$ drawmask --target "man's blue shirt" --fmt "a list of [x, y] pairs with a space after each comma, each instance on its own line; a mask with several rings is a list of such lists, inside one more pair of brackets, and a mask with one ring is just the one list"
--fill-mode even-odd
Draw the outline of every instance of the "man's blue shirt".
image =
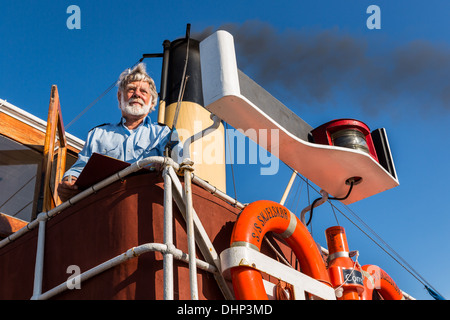
[[[126, 119], [122, 118], [120, 122], [116, 124], [106, 124], [98, 126], [90, 130], [83, 148], [78, 155], [78, 159], [74, 164], [63, 176], [65, 177], [70, 175], [78, 177], [93, 153], [97, 153], [112, 157], [129, 163], [133, 163], [144, 158], [151, 156], [163, 156], [165, 148], [170, 138], [170, 128], [156, 123], [152, 123], [150, 117], [147, 116], [141, 125], [133, 130], [129, 130], [124, 124]], [[175, 129], [171, 140], [178, 143], [178, 136]]]

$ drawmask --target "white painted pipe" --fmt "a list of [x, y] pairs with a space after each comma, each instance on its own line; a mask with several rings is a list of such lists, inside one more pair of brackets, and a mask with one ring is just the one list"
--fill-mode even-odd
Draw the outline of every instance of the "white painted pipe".
[[416, 299], [407, 293], [401, 290], [401, 291], [403, 295], [406, 300], [416, 300]]
[[[79, 279], [80, 283], [89, 279], [101, 273], [126, 261], [148, 252], [157, 251], [163, 253], [169, 251], [174, 257], [174, 258], [185, 262], [189, 262], [189, 255], [174, 247], [170, 248], [164, 244], [158, 243], [147, 243], [130, 249], [123, 253], [81, 274]], [[39, 300], [46, 300], [69, 289], [67, 281], [46, 292], [35, 298]], [[216, 267], [196, 258], [196, 264], [201, 269], [213, 273], [217, 273], [218, 271]], [[76, 288], [71, 290], [77, 290]]]
[[186, 223], [187, 231], [188, 249], [188, 253], [190, 257], [189, 264], [189, 274], [190, 282], [191, 300], [198, 300], [197, 272], [196, 267], [195, 259], [196, 255], [194, 226], [193, 209], [192, 195], [191, 180], [192, 166], [193, 162], [189, 159], [185, 159], [182, 164], [181, 169], [184, 170], [184, 201], [186, 209]]
[[43, 269], [44, 265], [45, 240], [46, 222], [47, 220], [43, 219], [39, 221], [39, 225], [36, 255], [35, 266], [34, 282], [33, 291], [33, 295], [32, 300], [35, 297], [39, 296], [42, 292]]
[[281, 205], [284, 205], [285, 202], [292, 186], [294, 180], [297, 174], [297, 172], [298, 171], [294, 170], [289, 181], [287, 186], [281, 199], [280, 202]]
[[215, 196], [223, 200], [240, 209], [244, 209], [245, 205], [236, 200], [214, 186], [192, 173], [192, 182], [198, 185], [204, 189], [208, 191]]
[[[166, 166], [163, 171], [164, 185], [164, 242], [167, 247], [170, 248], [174, 247], [173, 242], [173, 230], [172, 191], [172, 181], [170, 176], [168, 167]], [[167, 250], [163, 257], [164, 288], [164, 300], [174, 300], [173, 283], [173, 256], [170, 252], [170, 250]]]

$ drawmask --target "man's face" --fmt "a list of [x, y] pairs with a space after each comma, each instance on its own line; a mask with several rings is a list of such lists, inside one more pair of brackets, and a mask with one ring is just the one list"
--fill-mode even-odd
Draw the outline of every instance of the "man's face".
[[124, 115], [143, 116], [148, 114], [151, 108], [152, 101], [152, 97], [150, 93], [150, 86], [148, 82], [140, 81], [136, 81], [128, 84], [125, 88], [123, 92], [119, 92], [118, 96], [120, 104], [120, 107]]

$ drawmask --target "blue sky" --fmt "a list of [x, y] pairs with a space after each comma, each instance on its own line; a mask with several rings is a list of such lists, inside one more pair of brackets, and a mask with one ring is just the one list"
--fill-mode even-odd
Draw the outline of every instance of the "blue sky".
[[[162, 53], [162, 42], [184, 36], [187, 23], [191, 23], [193, 33], [228, 24], [240, 33], [249, 22], [257, 35], [264, 27], [271, 32], [281, 54], [286, 54], [304, 40], [313, 49], [321, 35], [328, 35], [330, 46], [325, 48], [341, 53], [339, 43], [351, 44], [338, 60], [328, 53], [325, 57], [330, 64], [317, 64], [317, 70], [305, 75], [300, 70], [297, 82], [287, 84], [283, 67], [268, 75], [258, 62], [263, 62], [267, 51], [251, 56], [238, 56], [238, 63], [245, 72], [312, 126], [316, 127], [333, 119], [349, 117], [364, 121], [372, 129], [383, 127], [387, 129], [401, 186], [348, 206], [445, 297], [450, 297], [450, 279], [446, 267], [450, 262], [448, 230], [450, 226], [449, 206], [446, 197], [448, 192], [450, 148], [447, 136], [447, 128], [450, 122], [450, 30], [448, 26], [449, 2], [440, 0], [420, 1], [367, 0], [227, 1], [20, 1], [0, 0], [0, 98], [46, 120], [51, 84], [58, 84], [65, 124], [69, 123], [116, 80], [121, 71], [132, 65], [145, 53]], [[418, 299], [430, 299], [423, 285], [338, 213], [338, 222], [346, 228], [350, 249], [359, 251], [361, 264], [375, 264], [386, 270], [402, 289]], [[241, 202], [269, 199], [279, 201], [290, 176], [290, 171], [282, 166], [277, 176], [259, 176], [259, 166], [234, 166], [237, 195]], [[118, 116], [115, 88], [69, 128], [69, 132], [84, 140], [89, 129], [101, 123], [118, 121]], [[336, 223], [331, 207], [325, 205], [316, 211], [313, 221], [313, 235], [325, 247], [324, 230]], [[366, 25], [368, 5], [377, 4], [381, 10], [381, 30], [369, 30]], [[70, 15], [65, 12], [72, 3], [80, 7], [81, 13], [81, 29], [69, 30], [65, 24]], [[145, 60], [159, 87], [161, 60]], [[287, 206], [300, 212], [307, 202], [307, 194], [304, 186], [300, 203], [290, 197]], [[321, 81], [308, 81], [320, 72], [324, 73]], [[229, 174], [228, 193], [234, 193]], [[318, 196], [311, 189], [310, 200]], [[338, 66], [347, 57], [346, 66]], [[245, 42], [237, 45], [245, 48]]]

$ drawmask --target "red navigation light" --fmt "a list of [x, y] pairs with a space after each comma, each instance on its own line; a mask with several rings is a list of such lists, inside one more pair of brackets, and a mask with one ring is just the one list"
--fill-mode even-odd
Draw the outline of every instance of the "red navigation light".
[[311, 131], [315, 143], [333, 146], [339, 146], [359, 150], [370, 155], [378, 162], [377, 154], [371, 135], [369, 127], [367, 125], [360, 121], [352, 119], [337, 119], [324, 124]]

